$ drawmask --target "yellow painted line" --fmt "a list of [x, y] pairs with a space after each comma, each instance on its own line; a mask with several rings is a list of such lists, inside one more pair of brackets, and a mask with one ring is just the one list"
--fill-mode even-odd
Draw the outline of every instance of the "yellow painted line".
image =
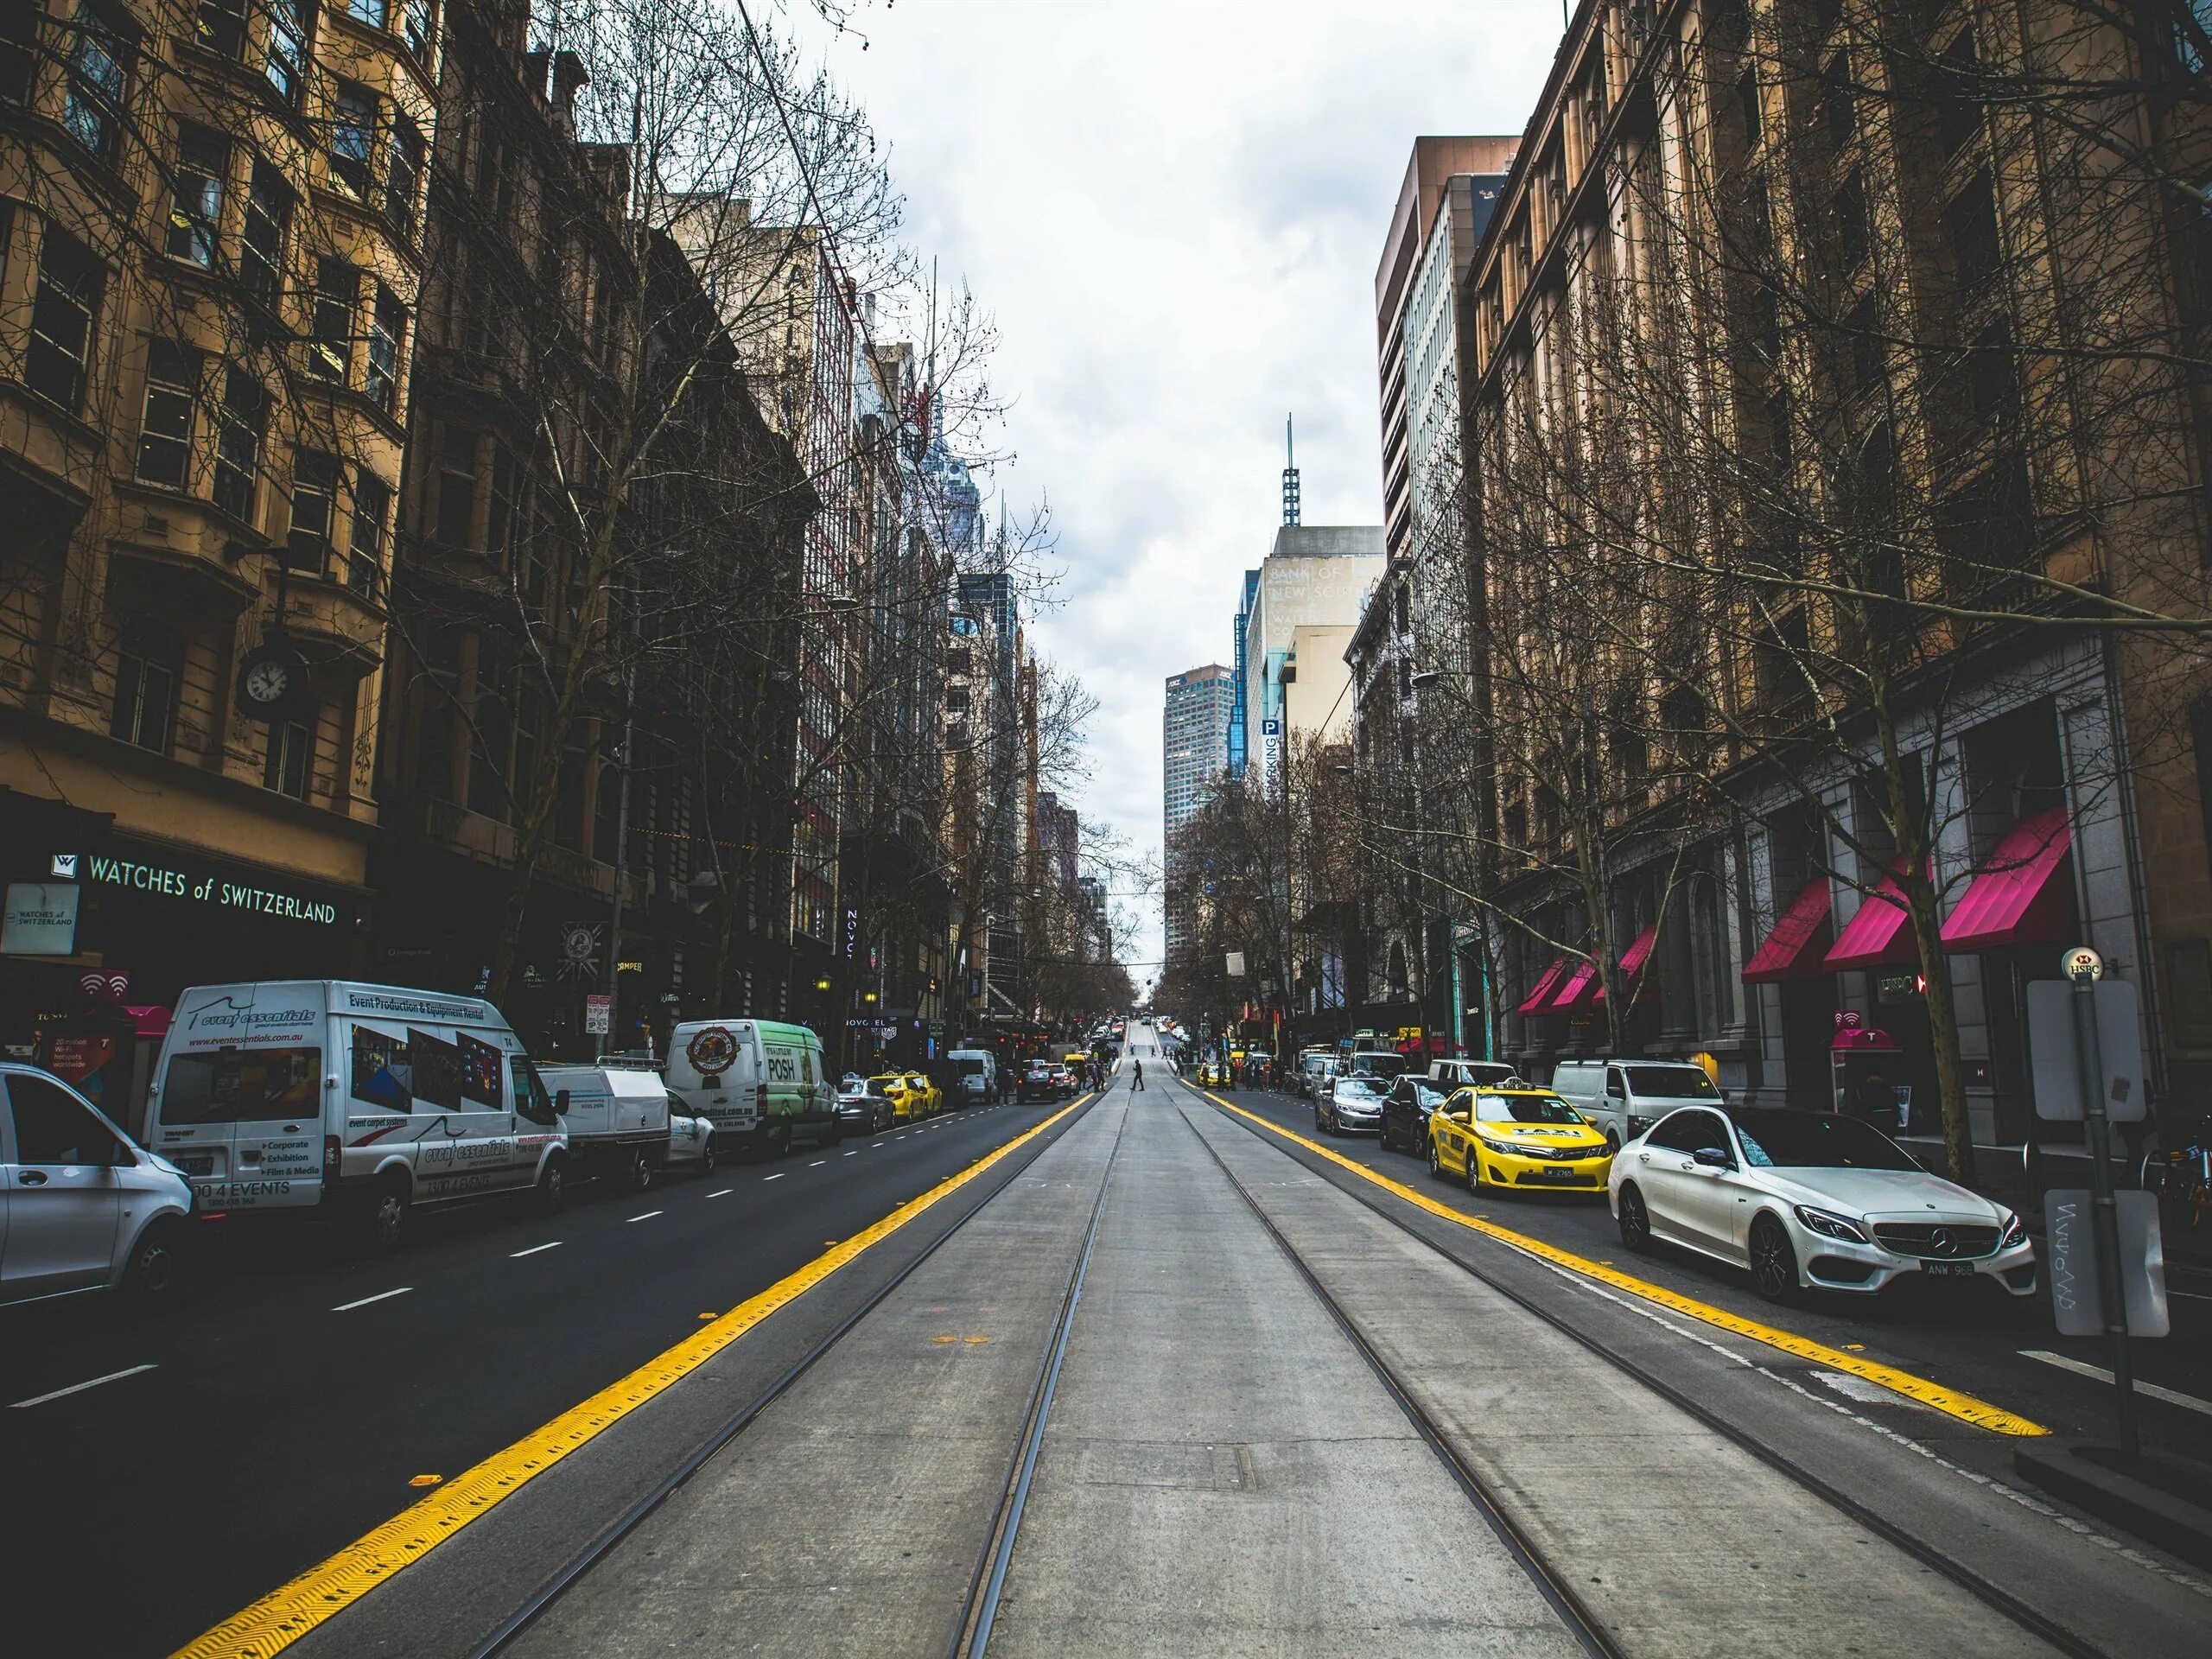
[[1073, 1112], [1091, 1096], [1086, 1095], [829, 1251], [556, 1419], [450, 1480], [359, 1539], [178, 1649], [175, 1659], [257, 1659], [274, 1655], [392, 1577], [615, 1423], [720, 1353], [763, 1321]]
[[1914, 1375], [1702, 1302], [1445, 1204], [1212, 1093], [1203, 1091], [1213, 1103], [1286, 1140], [1304, 1147], [1434, 1216], [1493, 1238], [1554, 1264], [1688, 1317], [1821, 1365], [1862, 1377], [1907, 1398], [1982, 1428], [2018, 1438], [2048, 1435], [2046, 1427], [1978, 1398]]

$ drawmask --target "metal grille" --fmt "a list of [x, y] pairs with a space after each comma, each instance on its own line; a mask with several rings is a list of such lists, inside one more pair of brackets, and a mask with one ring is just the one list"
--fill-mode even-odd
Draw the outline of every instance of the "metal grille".
[[1927, 1259], [1962, 1259], [1990, 1255], [1997, 1246], [1999, 1230], [1991, 1225], [1904, 1224], [1876, 1226], [1875, 1238], [1881, 1246], [1897, 1254]]

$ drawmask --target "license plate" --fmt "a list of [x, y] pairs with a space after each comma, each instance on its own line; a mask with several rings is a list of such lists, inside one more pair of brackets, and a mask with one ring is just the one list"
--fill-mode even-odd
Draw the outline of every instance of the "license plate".
[[213, 1173], [214, 1161], [212, 1153], [171, 1154], [171, 1160], [181, 1171], [189, 1175], [207, 1175]]
[[1541, 1177], [1548, 1179], [1573, 1179], [1580, 1178], [1582, 1173], [1572, 1168], [1550, 1165], [1537, 1171]]
[[1976, 1272], [1974, 1265], [1969, 1262], [1930, 1261], [1923, 1262], [1922, 1271], [1925, 1274], [1935, 1276], [1961, 1277], [1973, 1277]]

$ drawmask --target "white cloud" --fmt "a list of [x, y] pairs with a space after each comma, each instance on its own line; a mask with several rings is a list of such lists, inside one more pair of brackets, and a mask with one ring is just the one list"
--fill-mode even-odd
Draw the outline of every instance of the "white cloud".
[[979, 3], [911, 0], [855, 16], [868, 48], [849, 35], [830, 49], [833, 67], [869, 110], [909, 203], [909, 238], [995, 311], [1002, 337], [995, 382], [1018, 399], [1004, 436], [1018, 459], [996, 479], [1017, 505], [1049, 494], [1061, 537], [1062, 604], [1037, 626], [1044, 651], [1081, 678], [1103, 706], [1090, 734], [1095, 777], [1077, 804], [1149, 851], [1160, 842], [1162, 679], [1228, 654], [1239, 574], [1263, 556], [1278, 519], [1284, 412], [1297, 411], [1306, 523], [1379, 523], [1381, 488], [1373, 311], [1373, 276], [1414, 136], [1426, 132], [1519, 132], [1560, 40], [1560, 12], [1546, 0], [1373, 4]]

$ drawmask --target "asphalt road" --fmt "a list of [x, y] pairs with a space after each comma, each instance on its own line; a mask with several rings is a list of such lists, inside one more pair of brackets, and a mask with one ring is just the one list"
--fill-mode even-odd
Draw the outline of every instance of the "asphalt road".
[[[1316, 1130], [1311, 1104], [1288, 1094], [1245, 1089], [1211, 1092], [1446, 1203], [1716, 1306], [1842, 1349], [1862, 1344], [1867, 1357], [1966, 1391], [2041, 1423], [2060, 1436], [2109, 1440], [2116, 1435], [2110, 1383], [2028, 1355], [2041, 1353], [2109, 1372], [2111, 1353], [2102, 1340], [2057, 1337], [2045, 1295], [2012, 1301], [1990, 1286], [1906, 1285], [1878, 1298], [1816, 1295], [1791, 1308], [1777, 1309], [1758, 1297], [1745, 1275], [1715, 1262], [1672, 1251], [1645, 1258], [1627, 1256], [1602, 1195], [1535, 1192], [1486, 1193], [1477, 1202], [1457, 1179], [1440, 1183], [1413, 1154], [1381, 1149], [1373, 1135], [1331, 1138]], [[2170, 1287], [2172, 1335], [2133, 1344], [2137, 1377], [2199, 1402], [2196, 1408], [2139, 1395], [2144, 1446], [2212, 1458], [2212, 1284], [2192, 1276], [2184, 1287]], [[1294, 1154], [1336, 1183], [1364, 1184], [1294, 1147]]]
[[[6, 1647], [19, 1653], [165, 1654], [388, 1518], [419, 1497], [418, 1477], [454, 1475], [583, 1400], [741, 1302], [1040, 1122], [1055, 1108], [1009, 1106], [957, 1111], [911, 1128], [669, 1179], [640, 1196], [583, 1186], [559, 1215], [540, 1217], [511, 1199], [420, 1217], [410, 1245], [393, 1256], [349, 1260], [313, 1228], [223, 1221], [204, 1230], [202, 1271], [180, 1306], [141, 1321], [102, 1303], [69, 1303], [0, 1313], [0, 1457], [8, 1506]], [[993, 1191], [1027, 1162], [1027, 1147], [973, 1188]], [[946, 1201], [941, 1230], [971, 1198]]]

